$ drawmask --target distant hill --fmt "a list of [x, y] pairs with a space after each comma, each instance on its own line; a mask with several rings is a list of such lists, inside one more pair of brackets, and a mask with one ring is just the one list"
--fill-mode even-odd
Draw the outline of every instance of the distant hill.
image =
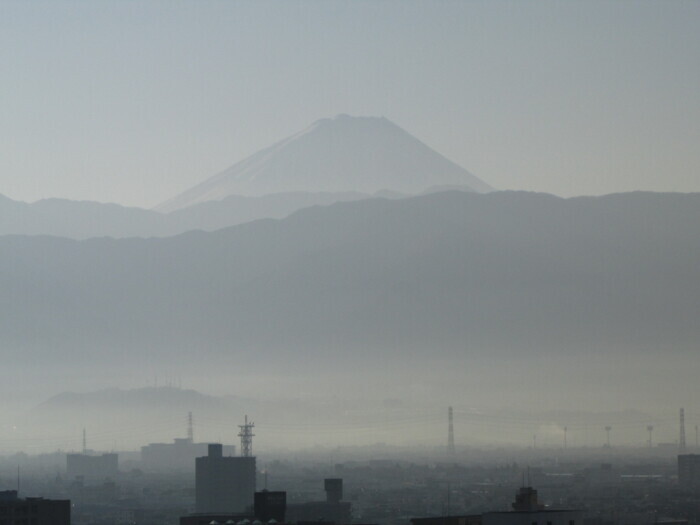
[[[265, 454], [289, 446], [302, 447], [317, 446], [319, 438], [330, 445], [365, 445], [378, 435], [392, 443], [397, 439], [396, 432], [411, 434], [400, 439], [410, 443], [431, 442], [435, 439], [434, 424], [444, 418], [444, 407], [430, 399], [403, 401], [392, 399], [368, 399], [358, 396], [348, 399], [314, 397], [309, 399], [218, 396], [206, 395], [194, 390], [169, 387], [148, 387], [126, 390], [112, 388], [86, 392], [64, 392], [52, 397], [31, 410], [21, 426], [29, 441], [37, 434], [75, 450], [79, 446], [83, 427], [87, 432], [88, 446], [107, 451], [119, 447], [136, 449], [151, 442], [172, 442], [173, 438], [186, 437], [188, 412], [192, 413], [195, 440], [238, 444], [238, 426], [248, 414], [256, 424], [256, 450]], [[506, 407], [487, 410], [471, 409], [466, 399], [454, 406], [458, 437], [468, 427], [470, 444], [513, 443], [514, 435], [522, 434], [523, 426], [538, 429], [540, 441], [546, 446], [557, 446], [561, 443], [562, 423], [570, 425], [570, 444], [582, 439], [582, 429], [616, 425], [616, 440], [634, 438], [639, 421], [655, 421], [653, 414], [638, 410], [605, 410], [601, 412], [577, 410], [554, 411], [538, 408], [525, 412]]]
[[175, 407], [181, 412], [185, 406], [191, 410], [195, 408], [219, 408], [223, 406], [222, 399], [200, 393], [191, 389], [183, 389], [175, 387], [145, 387], [136, 389], [128, 389], [112, 388], [89, 392], [62, 392], [41, 403], [35, 410], [49, 412], [68, 409], [79, 410], [84, 410], [89, 407], [102, 410], [118, 408], [123, 410], [148, 409], [163, 410]]
[[[302, 209], [283, 219], [265, 219], [213, 232], [191, 232], [168, 238], [71, 240], [44, 236], [0, 236], [0, 338], [8, 384], [8, 407], [19, 401], [25, 377], [37, 378], [29, 388], [56, 391], [129, 384], [158, 376], [186, 377], [190, 385], [203, 391], [231, 392], [249, 399], [298, 399], [297, 405], [254, 406], [257, 413], [295, 425], [294, 413], [313, 421], [314, 407], [303, 406], [310, 392], [324, 392], [330, 402], [317, 410], [326, 415], [343, 395], [376, 399], [438, 400], [445, 406], [457, 399], [468, 405], [598, 411], [639, 407], [657, 414], [697, 397], [697, 343], [700, 338], [700, 194], [636, 193], [567, 199], [536, 193], [453, 191], [397, 200], [370, 199]], [[179, 436], [188, 399], [150, 413]], [[114, 425], [109, 416], [91, 408], [99, 425]], [[122, 396], [144, 408], [159, 403]], [[238, 416], [251, 405], [246, 403], [227, 412]], [[88, 401], [61, 397], [79, 407]], [[80, 421], [80, 410], [72, 410], [71, 421]]]
[[[194, 439], [238, 445], [238, 425], [242, 424], [246, 415], [250, 415], [262, 434], [258, 437], [270, 446], [280, 447], [289, 443], [290, 433], [295, 433], [296, 444], [302, 443], [306, 433], [299, 425], [300, 420], [307, 424], [316, 417], [327, 428], [381, 424], [382, 418], [389, 412], [400, 418], [417, 409], [400, 404], [379, 403], [369, 406], [362, 402], [330, 402], [321, 398], [301, 401], [292, 397], [270, 398], [207, 395], [194, 390], [171, 387], [145, 387], [133, 389], [112, 388], [83, 392], [62, 392], [34, 407], [23, 419], [23, 427], [53, 438], [78, 445], [81, 433], [74, 430], [86, 428], [88, 445], [103, 449], [113, 448], [115, 442], [124, 447], [137, 448], [151, 442], [172, 442], [173, 438], [186, 436], [188, 411], [193, 413]], [[279, 439], [279, 429], [285, 429], [285, 439]], [[75, 434], [70, 437], [71, 428]]]
[[212, 231], [264, 218], [284, 218], [295, 211], [308, 207], [373, 198], [402, 198], [416, 194], [426, 194], [452, 189], [464, 191], [490, 191], [490, 187], [384, 118], [342, 116], [318, 121], [307, 129], [260, 152], [151, 210], [95, 202], [48, 199], [30, 203], [19, 202], [0, 195], [0, 235], [48, 235], [78, 239], [97, 237], [167, 237], [194, 230]]
[[[202, 433], [203, 427], [236, 429], [247, 410], [254, 411], [259, 405], [249, 400], [231, 397], [220, 397], [203, 394], [195, 390], [172, 387], [145, 387], [133, 389], [110, 388], [85, 392], [63, 392], [51, 397], [28, 412], [21, 422], [28, 432], [32, 431], [51, 436], [55, 443], [66, 442], [66, 447], [76, 449], [80, 436], [76, 429], [86, 428], [88, 446], [103, 450], [113, 449], [117, 445], [136, 449], [151, 442], [171, 442], [175, 438], [184, 438], [187, 434], [187, 420], [189, 411], [194, 414], [195, 438], [221, 441], [221, 436]], [[236, 432], [231, 431], [226, 438], [226, 444], [237, 444]]]
[[418, 194], [431, 187], [444, 186], [456, 186], [479, 192], [492, 191], [491, 187], [461, 167], [439, 154], [386, 118], [341, 116], [319, 120], [306, 129], [259, 152], [158, 206], [155, 210], [167, 212], [188, 207], [198, 203], [220, 200], [232, 195], [259, 196], [275, 193], [298, 192], [358, 192], [370, 194], [385, 190], [409, 194]]
[[[372, 195], [351, 192], [341, 193], [312, 193], [299, 192], [274, 194], [258, 197], [230, 196], [222, 200], [198, 204], [166, 214], [150, 210], [120, 206], [115, 204], [57, 199], [47, 199], [32, 203], [18, 202], [0, 195], [0, 235], [49, 235], [77, 239], [85, 239], [93, 237], [166, 237], [194, 230], [211, 231], [263, 218], [282, 218], [301, 208], [371, 198]], [[399, 198], [403, 195], [383, 193], [382, 197]]]
[[550, 195], [506, 192], [487, 194], [448, 192], [401, 200], [374, 199], [306, 209], [281, 220], [261, 220], [211, 233], [193, 232], [166, 239], [95, 239], [79, 242], [56, 238], [8, 236], [0, 239], [0, 289], [0, 339], [7, 355], [20, 360], [30, 348], [46, 357], [113, 351], [136, 358], [142, 352], [187, 356], [191, 347], [210, 355], [289, 356], [302, 349], [307, 356], [349, 353], [363, 359], [389, 348], [400, 348], [405, 355], [424, 353], [428, 347], [446, 354], [483, 351], [527, 352], [545, 350], [567, 352], [618, 345], [650, 350], [663, 346], [667, 350], [694, 348], [700, 332], [696, 319], [700, 316], [700, 195], [627, 194], [565, 200]]

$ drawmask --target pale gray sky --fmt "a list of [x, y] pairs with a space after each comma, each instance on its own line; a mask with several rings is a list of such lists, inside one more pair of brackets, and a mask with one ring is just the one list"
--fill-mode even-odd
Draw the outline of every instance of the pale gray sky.
[[309, 125], [313, 120], [341, 113], [385, 116], [497, 188], [545, 191], [561, 195], [596, 194], [639, 189], [661, 191], [700, 191], [700, 2], [663, 0], [655, 2], [389, 1], [76, 1], [5, 1], [0, 6], [0, 194], [26, 201], [49, 197], [106, 201], [150, 207], [195, 184], [261, 148]]

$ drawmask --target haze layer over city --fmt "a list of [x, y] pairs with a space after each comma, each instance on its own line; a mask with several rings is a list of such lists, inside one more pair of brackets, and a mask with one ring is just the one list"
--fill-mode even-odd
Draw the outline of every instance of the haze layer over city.
[[650, 443], [677, 443], [679, 407], [689, 430], [700, 423], [697, 374], [700, 308], [700, 39], [698, 2], [476, 2], [400, 1], [83, 2], [63, 1], [0, 3], [0, 58], [3, 68], [0, 131], [0, 341], [3, 351], [0, 453], [80, 450], [84, 429], [97, 450], [129, 450], [182, 435], [187, 414], [194, 412], [198, 440], [230, 443], [246, 413], [256, 418], [257, 446], [264, 450], [305, 450], [321, 447], [444, 447], [447, 409], [453, 407], [456, 445], [483, 448], [590, 447], [649, 447]]

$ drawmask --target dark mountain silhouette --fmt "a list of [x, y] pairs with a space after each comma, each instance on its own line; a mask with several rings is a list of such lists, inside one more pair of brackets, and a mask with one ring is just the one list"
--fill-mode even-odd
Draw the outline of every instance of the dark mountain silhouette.
[[37, 406], [35, 410], [49, 412], [68, 409], [77, 410], [84, 410], [88, 407], [100, 410], [106, 410], [116, 408], [131, 411], [138, 409], [162, 410], [175, 407], [179, 411], [183, 411], [183, 406], [193, 408], [221, 408], [223, 404], [222, 399], [200, 393], [194, 390], [174, 387], [145, 387], [136, 389], [129, 389], [111, 388], [89, 392], [63, 392], [51, 397]]
[[[370, 198], [371, 195], [352, 192], [340, 193], [296, 193], [273, 194], [260, 197], [231, 196], [219, 201], [202, 203], [167, 214], [138, 208], [120, 206], [115, 204], [57, 199], [46, 199], [31, 204], [12, 200], [0, 195], [0, 235], [50, 235], [78, 239], [85, 239], [93, 237], [166, 237], [193, 230], [211, 231], [263, 218], [282, 218], [299, 209], [307, 207]], [[403, 195], [391, 195], [391, 198], [399, 198]]]
[[0, 336], [8, 359], [27, 359], [30, 354], [50, 361], [83, 355], [137, 359], [145, 353], [186, 360], [195, 356], [235, 355], [242, 359], [351, 356], [363, 360], [390, 350], [404, 355], [481, 353], [606, 352], [622, 347], [641, 352], [694, 352], [699, 333], [700, 293], [700, 195], [637, 193], [565, 200], [550, 195], [508, 192], [485, 194], [449, 192], [401, 200], [367, 200], [299, 211], [284, 220], [262, 220], [211, 233], [193, 232], [166, 239], [93, 239], [80, 242], [57, 238], [10, 236], [0, 238], [0, 289]]

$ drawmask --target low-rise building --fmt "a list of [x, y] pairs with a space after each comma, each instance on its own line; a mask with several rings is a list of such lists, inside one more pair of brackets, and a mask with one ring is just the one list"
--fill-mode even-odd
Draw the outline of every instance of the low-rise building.
[[71, 525], [71, 505], [70, 500], [55, 500], [40, 498], [19, 498], [16, 490], [0, 491], [0, 525]]

